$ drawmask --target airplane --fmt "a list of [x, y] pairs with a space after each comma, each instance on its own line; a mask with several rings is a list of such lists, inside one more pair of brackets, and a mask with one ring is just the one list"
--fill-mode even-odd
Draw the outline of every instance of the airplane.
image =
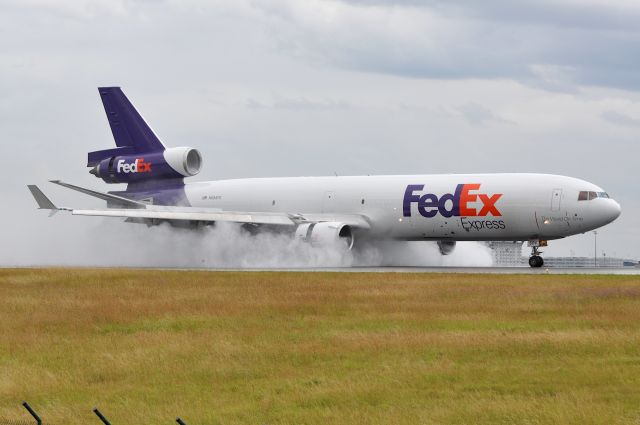
[[515, 173], [509, 174], [457, 174], [251, 178], [185, 183], [184, 179], [199, 174], [203, 161], [199, 150], [189, 147], [166, 147], [147, 124], [119, 87], [99, 87], [99, 93], [117, 147], [88, 153], [89, 173], [109, 184], [126, 183], [126, 190], [101, 192], [56, 180], [50, 182], [106, 201], [106, 209], [82, 209], [58, 207], [35, 185], [27, 185], [41, 210], [68, 211], [73, 215], [125, 218], [126, 222], [141, 223], [151, 226], [163, 223], [195, 229], [218, 222], [236, 222], [249, 232], [287, 232], [293, 237], [320, 247], [338, 244], [345, 250], [355, 249], [380, 240], [436, 241], [442, 255], [451, 254], [458, 241], [527, 241], [531, 251], [529, 266], [537, 268], [544, 264], [540, 249], [549, 241], [591, 231], [614, 221], [621, 213], [621, 206], [601, 188], [584, 180], [559, 175]]

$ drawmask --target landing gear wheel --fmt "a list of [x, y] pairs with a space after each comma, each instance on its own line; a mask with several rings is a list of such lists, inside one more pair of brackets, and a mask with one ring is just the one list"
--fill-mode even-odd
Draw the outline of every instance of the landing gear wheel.
[[529, 260], [529, 265], [533, 268], [539, 268], [543, 266], [544, 262], [543, 258], [539, 255], [543, 252], [539, 250], [539, 246], [547, 246], [546, 241], [532, 241], [536, 243], [535, 244], [530, 241], [529, 245], [533, 248]]
[[533, 268], [538, 268], [543, 266], [544, 262], [543, 258], [541, 256], [537, 255], [534, 255], [529, 258], [529, 265]]

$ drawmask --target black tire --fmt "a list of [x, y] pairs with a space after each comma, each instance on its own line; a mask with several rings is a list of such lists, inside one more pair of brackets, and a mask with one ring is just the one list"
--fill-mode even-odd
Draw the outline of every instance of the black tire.
[[538, 268], [543, 266], [544, 262], [543, 258], [537, 255], [536, 255], [529, 257], [529, 265], [533, 268]]

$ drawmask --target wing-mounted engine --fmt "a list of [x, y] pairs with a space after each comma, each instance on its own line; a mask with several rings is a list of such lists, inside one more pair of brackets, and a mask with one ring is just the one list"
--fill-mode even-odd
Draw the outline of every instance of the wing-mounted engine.
[[451, 254], [454, 250], [456, 246], [456, 241], [454, 240], [441, 240], [437, 242], [437, 243], [439, 250], [442, 255], [447, 255]]
[[305, 223], [301, 224], [296, 228], [295, 237], [309, 243], [314, 246], [323, 247], [344, 246], [348, 250], [352, 250], [355, 241], [351, 227], [346, 224], [338, 222], [321, 222], [319, 223]]
[[140, 154], [130, 154], [110, 156], [100, 160], [89, 172], [107, 183], [134, 183], [152, 180], [167, 179], [173, 179], [193, 176], [199, 173], [202, 165], [202, 156], [197, 149], [186, 147], [166, 148], [164, 151]]

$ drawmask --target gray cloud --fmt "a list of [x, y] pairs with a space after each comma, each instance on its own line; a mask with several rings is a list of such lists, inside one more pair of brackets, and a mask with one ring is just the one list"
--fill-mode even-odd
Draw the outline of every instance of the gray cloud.
[[612, 110], [609, 110], [602, 113], [601, 116], [607, 121], [614, 124], [623, 126], [634, 127], [640, 127], [640, 119], [633, 118], [629, 116]]
[[504, 119], [499, 116], [490, 109], [484, 106], [474, 102], [471, 102], [460, 106], [456, 108], [468, 122], [473, 125], [482, 125], [491, 122], [506, 124], [515, 124], [512, 122]]
[[617, 30], [623, 29], [637, 31], [637, 23], [640, 18], [640, 7], [632, 1], [583, 1], [565, 2], [550, 0], [486, 0], [481, 3], [471, 0], [346, 0], [347, 3], [363, 6], [386, 7], [409, 7], [417, 9], [424, 8], [433, 9], [444, 15], [452, 18], [463, 17], [494, 21], [498, 23], [508, 22], [522, 24], [532, 24], [544, 27], [577, 28], [584, 28], [590, 30], [612, 29]]
[[250, 98], [246, 103], [249, 108], [254, 109], [283, 109], [303, 111], [322, 110], [340, 110], [347, 109], [351, 107], [346, 101], [322, 100], [317, 100], [300, 97], [298, 98], [279, 98], [269, 102], [263, 102]]
[[[640, 90], [640, 76], [636, 71], [640, 65], [640, 7], [631, 2], [585, 2], [565, 3], [549, 1], [506, 1], [492, 0], [487, 2], [456, 1], [452, 2], [434, 1], [419, 2], [415, 1], [389, 2], [382, 1], [310, 2], [304, 8], [286, 1], [271, 3], [268, 8], [258, 5], [272, 21], [271, 29], [281, 41], [278, 48], [308, 60], [329, 63], [351, 69], [420, 78], [489, 78], [493, 79], [508, 78], [545, 88], [566, 90], [585, 85], [623, 88]], [[550, 75], [540, 69], [562, 71], [562, 77], [550, 83], [544, 79]], [[332, 20], [323, 19], [323, 10], [331, 8]]]

